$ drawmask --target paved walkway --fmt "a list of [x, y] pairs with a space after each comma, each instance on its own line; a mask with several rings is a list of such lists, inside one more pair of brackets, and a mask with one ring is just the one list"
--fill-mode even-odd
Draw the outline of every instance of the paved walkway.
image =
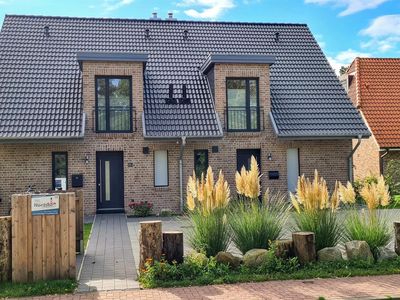
[[158, 289], [116, 291], [59, 296], [51, 296], [34, 299], [59, 300], [63, 300], [72, 299], [77, 300], [114, 299], [157, 300], [164, 299], [171, 300], [186, 299], [190, 300], [207, 299], [269, 299], [301, 300], [310, 299], [316, 300], [320, 297], [327, 300], [336, 299], [400, 299], [400, 275], [392, 275], [388, 276], [360, 277], [335, 279], [320, 279], [303, 281], [299, 280], [275, 281], [256, 283], [249, 283], [226, 285], [219, 285], [198, 287]]
[[86, 253], [84, 259], [79, 281], [78, 292], [98, 291], [119, 289], [120, 290], [138, 288], [137, 276], [133, 254], [130, 240], [126, 223], [126, 217], [122, 214], [109, 214], [107, 215], [97, 215], [94, 224]]

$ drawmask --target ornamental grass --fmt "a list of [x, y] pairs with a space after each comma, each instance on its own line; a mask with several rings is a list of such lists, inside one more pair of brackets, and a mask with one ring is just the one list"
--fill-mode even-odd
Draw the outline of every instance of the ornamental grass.
[[[392, 230], [388, 223], [387, 210], [380, 210], [379, 208], [388, 206], [390, 203], [389, 187], [385, 183], [384, 177], [380, 176], [376, 182], [371, 182], [364, 185], [359, 193], [366, 205], [366, 209], [358, 210], [353, 206], [353, 208], [346, 219], [345, 226], [345, 236], [346, 240], [362, 240], [367, 242], [370, 247], [373, 254], [377, 257], [379, 247], [383, 247], [387, 246], [391, 239]], [[355, 203], [355, 201], [348, 202], [350, 205]]]
[[230, 188], [221, 170], [216, 183], [214, 180], [214, 175], [211, 167], [208, 167], [206, 177], [203, 173], [200, 179], [196, 178], [195, 172], [189, 178], [187, 186], [187, 201], [188, 215], [193, 227], [189, 240], [192, 247], [199, 252], [203, 252], [208, 256], [214, 256], [220, 251], [226, 251], [230, 242], [230, 231], [226, 216], [227, 206], [230, 200]]
[[287, 220], [290, 206], [283, 195], [275, 194], [271, 196], [268, 189], [261, 202], [259, 198], [261, 193], [260, 182], [261, 175], [259, 169], [256, 159], [252, 156], [249, 170], [242, 168], [240, 173], [236, 172], [236, 187], [239, 200], [232, 204], [229, 215], [228, 221], [232, 230], [232, 239], [238, 249], [244, 254], [248, 251], [255, 248], [261, 248], [268, 249], [271, 241], [278, 239], [282, 236], [283, 228]]
[[355, 195], [352, 185], [348, 184], [345, 186], [336, 181], [333, 191], [329, 193], [325, 179], [319, 175], [317, 170], [315, 170], [314, 179], [311, 180], [303, 175], [298, 179], [296, 194], [290, 194], [291, 201], [295, 209], [294, 220], [295, 221], [294, 230], [299, 231], [309, 231], [315, 233], [316, 249], [317, 251], [327, 247], [331, 247], [335, 246], [341, 241], [343, 230], [342, 223], [337, 213], [340, 202], [352, 202]]

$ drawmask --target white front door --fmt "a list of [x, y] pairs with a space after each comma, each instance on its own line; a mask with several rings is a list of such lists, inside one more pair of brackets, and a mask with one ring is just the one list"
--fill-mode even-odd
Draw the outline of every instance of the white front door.
[[288, 191], [293, 192], [297, 191], [296, 190], [298, 177], [299, 175], [299, 149], [297, 148], [289, 148], [291, 149], [287, 149], [287, 177]]

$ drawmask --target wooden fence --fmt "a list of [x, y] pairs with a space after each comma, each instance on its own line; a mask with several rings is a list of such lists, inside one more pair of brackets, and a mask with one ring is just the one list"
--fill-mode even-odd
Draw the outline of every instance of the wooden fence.
[[76, 192], [75, 190], [76, 200], [76, 206], [75, 204], [76, 210], [76, 252], [83, 253], [84, 249], [83, 248], [83, 244], [84, 224], [84, 195], [82, 190], [77, 190]]
[[7, 281], [11, 280], [11, 255], [12, 251], [11, 242], [11, 219], [10, 215], [5, 217], [0, 217], [0, 281]]
[[33, 195], [23, 194], [12, 195], [12, 282], [23, 282], [54, 279], [76, 278], [76, 241], [77, 237], [76, 230], [77, 223], [76, 216], [76, 202], [75, 193], [59, 193], [59, 213], [54, 215], [32, 215], [31, 203]]

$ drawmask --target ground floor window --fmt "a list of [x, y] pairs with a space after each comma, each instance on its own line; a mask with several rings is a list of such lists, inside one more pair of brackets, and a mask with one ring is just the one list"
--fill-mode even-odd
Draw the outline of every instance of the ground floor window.
[[166, 150], [158, 150], [154, 151], [154, 185], [155, 187], [159, 187], [168, 186], [168, 151]]
[[66, 152], [53, 152], [52, 155], [52, 178], [53, 182], [52, 186], [53, 190], [61, 190], [65, 191], [67, 189], [68, 167], [68, 153]]
[[292, 192], [296, 192], [298, 177], [300, 173], [299, 158], [299, 149], [297, 148], [291, 148], [287, 149], [287, 177], [288, 191]]
[[194, 150], [194, 167], [195, 173], [197, 178], [200, 178], [202, 173], [205, 175], [207, 171], [208, 165], [208, 150]]

